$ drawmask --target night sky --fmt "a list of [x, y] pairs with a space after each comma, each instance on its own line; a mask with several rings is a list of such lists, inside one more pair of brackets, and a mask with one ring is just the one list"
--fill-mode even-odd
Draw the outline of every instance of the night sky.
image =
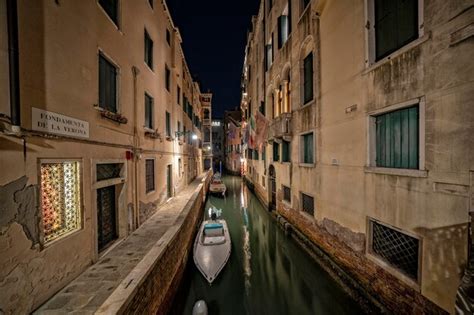
[[187, 62], [193, 76], [195, 76], [201, 84], [201, 90], [205, 93], [209, 88], [213, 93], [213, 118], [223, 117], [224, 110], [232, 109], [240, 104], [240, 83], [247, 32], [250, 26], [251, 16], [257, 14], [260, 0], [166, 0], [167, 4], [171, 12], [175, 25], [179, 28], [183, 41], [183, 47]]

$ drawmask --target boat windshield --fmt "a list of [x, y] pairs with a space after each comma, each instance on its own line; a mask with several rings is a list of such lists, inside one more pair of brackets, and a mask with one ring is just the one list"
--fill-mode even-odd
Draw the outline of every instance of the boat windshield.
[[220, 236], [224, 235], [224, 231], [223, 224], [219, 223], [209, 223], [204, 225], [204, 235], [208, 237], [219, 236]]

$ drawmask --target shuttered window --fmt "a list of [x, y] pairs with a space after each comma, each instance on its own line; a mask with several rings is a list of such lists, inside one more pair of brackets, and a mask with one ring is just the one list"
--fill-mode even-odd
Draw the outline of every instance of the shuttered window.
[[374, 0], [375, 22], [375, 37], [376, 61], [381, 59], [410, 42], [418, 38], [418, 0]]
[[281, 48], [288, 39], [289, 33], [289, 19], [287, 15], [282, 15], [278, 17], [278, 48]]
[[273, 142], [273, 161], [277, 162], [278, 161], [280, 160], [279, 151], [279, 143], [275, 142]]
[[302, 163], [304, 163], [310, 164], [314, 163], [314, 148], [313, 133], [309, 133], [301, 136], [301, 140], [302, 146], [301, 148], [302, 152], [301, 151]]
[[304, 69], [303, 78], [304, 82], [303, 89], [303, 103], [305, 104], [313, 99], [313, 54], [311, 53], [310, 52], [304, 60]]
[[146, 163], [145, 177], [146, 181], [146, 191], [147, 193], [152, 191], [155, 190], [155, 182], [154, 173], [155, 175], [154, 168], [154, 160], [152, 159], [146, 159], [145, 163]]
[[375, 117], [376, 121], [376, 166], [381, 167], [415, 169], [419, 169], [419, 105], [402, 109], [383, 114]]
[[153, 121], [153, 98], [147, 94], [145, 92], [145, 127], [152, 129], [154, 128]]
[[99, 56], [99, 107], [105, 110], [116, 113], [117, 111], [117, 68], [110, 62], [101, 54]]
[[144, 57], [145, 63], [151, 68], [149, 69], [153, 69], [153, 41], [145, 29], [144, 36], [144, 41], [145, 53]]
[[170, 70], [166, 64], [165, 67], [165, 86], [168, 91], [170, 91], [170, 82], [171, 84], [170, 79], [171, 81], [170, 74]]
[[290, 160], [291, 148], [290, 150], [291, 145], [290, 142], [286, 141], [283, 141], [282, 144], [282, 162], [289, 162]]
[[167, 110], [166, 112], [165, 118], [166, 120], [166, 136], [171, 137], [171, 123], [170, 114]]
[[117, 25], [118, 25], [118, 0], [99, 0], [99, 3], [104, 10], [113, 22]]

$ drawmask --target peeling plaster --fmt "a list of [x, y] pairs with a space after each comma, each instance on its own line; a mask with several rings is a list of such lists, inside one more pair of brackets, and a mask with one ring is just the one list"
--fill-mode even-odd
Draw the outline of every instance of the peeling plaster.
[[39, 242], [39, 213], [37, 201], [37, 185], [31, 185], [27, 186], [28, 178], [24, 176], [18, 179], [0, 187], [0, 235], [4, 234], [11, 224], [15, 222], [21, 225], [26, 236], [32, 243], [32, 247]]

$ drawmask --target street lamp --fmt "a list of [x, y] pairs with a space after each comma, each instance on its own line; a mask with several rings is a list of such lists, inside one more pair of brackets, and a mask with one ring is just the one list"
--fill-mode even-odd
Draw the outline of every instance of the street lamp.
[[192, 137], [193, 140], [197, 140], [198, 138], [196, 134], [193, 134]]

